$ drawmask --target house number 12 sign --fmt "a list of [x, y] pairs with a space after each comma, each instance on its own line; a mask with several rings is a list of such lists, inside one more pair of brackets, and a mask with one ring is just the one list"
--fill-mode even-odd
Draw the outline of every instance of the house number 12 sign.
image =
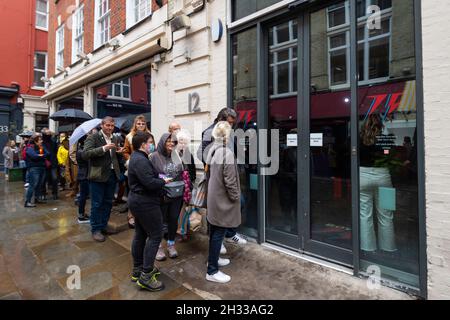
[[201, 112], [201, 110], [199, 106], [200, 101], [200, 97], [198, 93], [197, 92], [193, 92], [195, 93], [189, 94], [188, 100], [189, 100], [188, 106], [189, 110], [189, 113], [196, 113]]

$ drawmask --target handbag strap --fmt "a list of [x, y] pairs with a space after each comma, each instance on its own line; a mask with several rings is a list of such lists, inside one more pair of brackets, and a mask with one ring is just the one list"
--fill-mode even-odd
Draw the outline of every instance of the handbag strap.
[[[208, 164], [206, 164], [204, 169], [207, 180], [209, 180], [210, 174], [210, 165]], [[218, 149], [215, 149], [212, 154], [211, 157], [211, 162], [213, 159], [215, 154]]]

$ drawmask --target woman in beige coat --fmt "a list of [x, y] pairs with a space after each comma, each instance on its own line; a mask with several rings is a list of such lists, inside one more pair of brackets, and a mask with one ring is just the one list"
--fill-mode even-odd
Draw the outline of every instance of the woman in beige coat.
[[207, 219], [210, 226], [210, 232], [208, 266], [206, 280], [221, 283], [226, 283], [230, 281], [231, 277], [218, 270], [219, 268], [230, 264], [230, 259], [223, 259], [219, 257], [222, 243], [228, 228], [237, 228], [241, 223], [241, 216], [240, 197], [241, 191], [237, 164], [232, 150], [227, 146], [231, 133], [231, 126], [227, 121], [217, 123], [212, 132], [214, 142], [208, 153], [207, 162], [210, 176], [208, 184], [207, 203], [208, 212]]

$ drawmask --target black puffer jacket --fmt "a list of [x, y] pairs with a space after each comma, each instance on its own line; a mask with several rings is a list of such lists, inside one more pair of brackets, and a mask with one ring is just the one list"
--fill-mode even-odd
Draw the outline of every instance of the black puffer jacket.
[[163, 194], [163, 187], [165, 184], [164, 180], [158, 178], [158, 174], [149, 160], [147, 154], [139, 150], [134, 152], [131, 156], [128, 168], [128, 180], [130, 191], [133, 194], [143, 196], [154, 199], [158, 204]]

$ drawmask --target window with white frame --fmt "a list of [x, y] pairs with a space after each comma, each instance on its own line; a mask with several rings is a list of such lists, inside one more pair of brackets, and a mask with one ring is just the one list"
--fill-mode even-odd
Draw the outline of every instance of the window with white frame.
[[41, 28], [47, 30], [48, 28], [48, 0], [36, 0], [36, 27]]
[[55, 63], [56, 73], [57, 73], [61, 70], [58, 70], [64, 68], [64, 24], [57, 29], [56, 34], [56, 65]]
[[[358, 26], [358, 71], [360, 84], [366, 84], [381, 81], [385, 81], [389, 76], [389, 72], [391, 52], [391, 30], [392, 0], [358, 0], [357, 4]], [[350, 34], [349, 11], [349, 2], [347, 2], [331, 6], [327, 9], [328, 33], [328, 50], [329, 78], [330, 86], [335, 88], [349, 86], [350, 72], [349, 68], [350, 60]], [[374, 5], [378, 6], [381, 10], [381, 28], [372, 30], [367, 26], [367, 21], [371, 13], [367, 8]]]
[[95, 8], [96, 17], [95, 32], [95, 46], [96, 48], [104, 44], [110, 40], [110, 13], [109, 0], [95, 0], [96, 7]]
[[130, 79], [128, 78], [108, 85], [108, 96], [124, 99], [131, 99], [130, 94], [131, 90], [130, 89]]
[[47, 53], [45, 52], [36, 52], [34, 58], [34, 77], [33, 86], [35, 87], [44, 88], [46, 83], [42, 80], [43, 76], [45, 79], [47, 72], [46, 73], [47, 59]]
[[126, 5], [127, 5], [126, 18], [127, 29], [151, 15], [152, 11], [152, 0], [127, 0]]
[[269, 57], [270, 61], [270, 75], [269, 90], [271, 97], [279, 97], [293, 95], [297, 93], [297, 64], [298, 58], [297, 47], [298, 29], [297, 21], [290, 21], [280, 25], [271, 28], [269, 36], [270, 53]]
[[73, 15], [72, 22], [73, 20], [72, 39], [72, 63], [80, 59], [77, 56], [77, 54], [84, 53], [84, 6], [82, 6], [76, 10]]

